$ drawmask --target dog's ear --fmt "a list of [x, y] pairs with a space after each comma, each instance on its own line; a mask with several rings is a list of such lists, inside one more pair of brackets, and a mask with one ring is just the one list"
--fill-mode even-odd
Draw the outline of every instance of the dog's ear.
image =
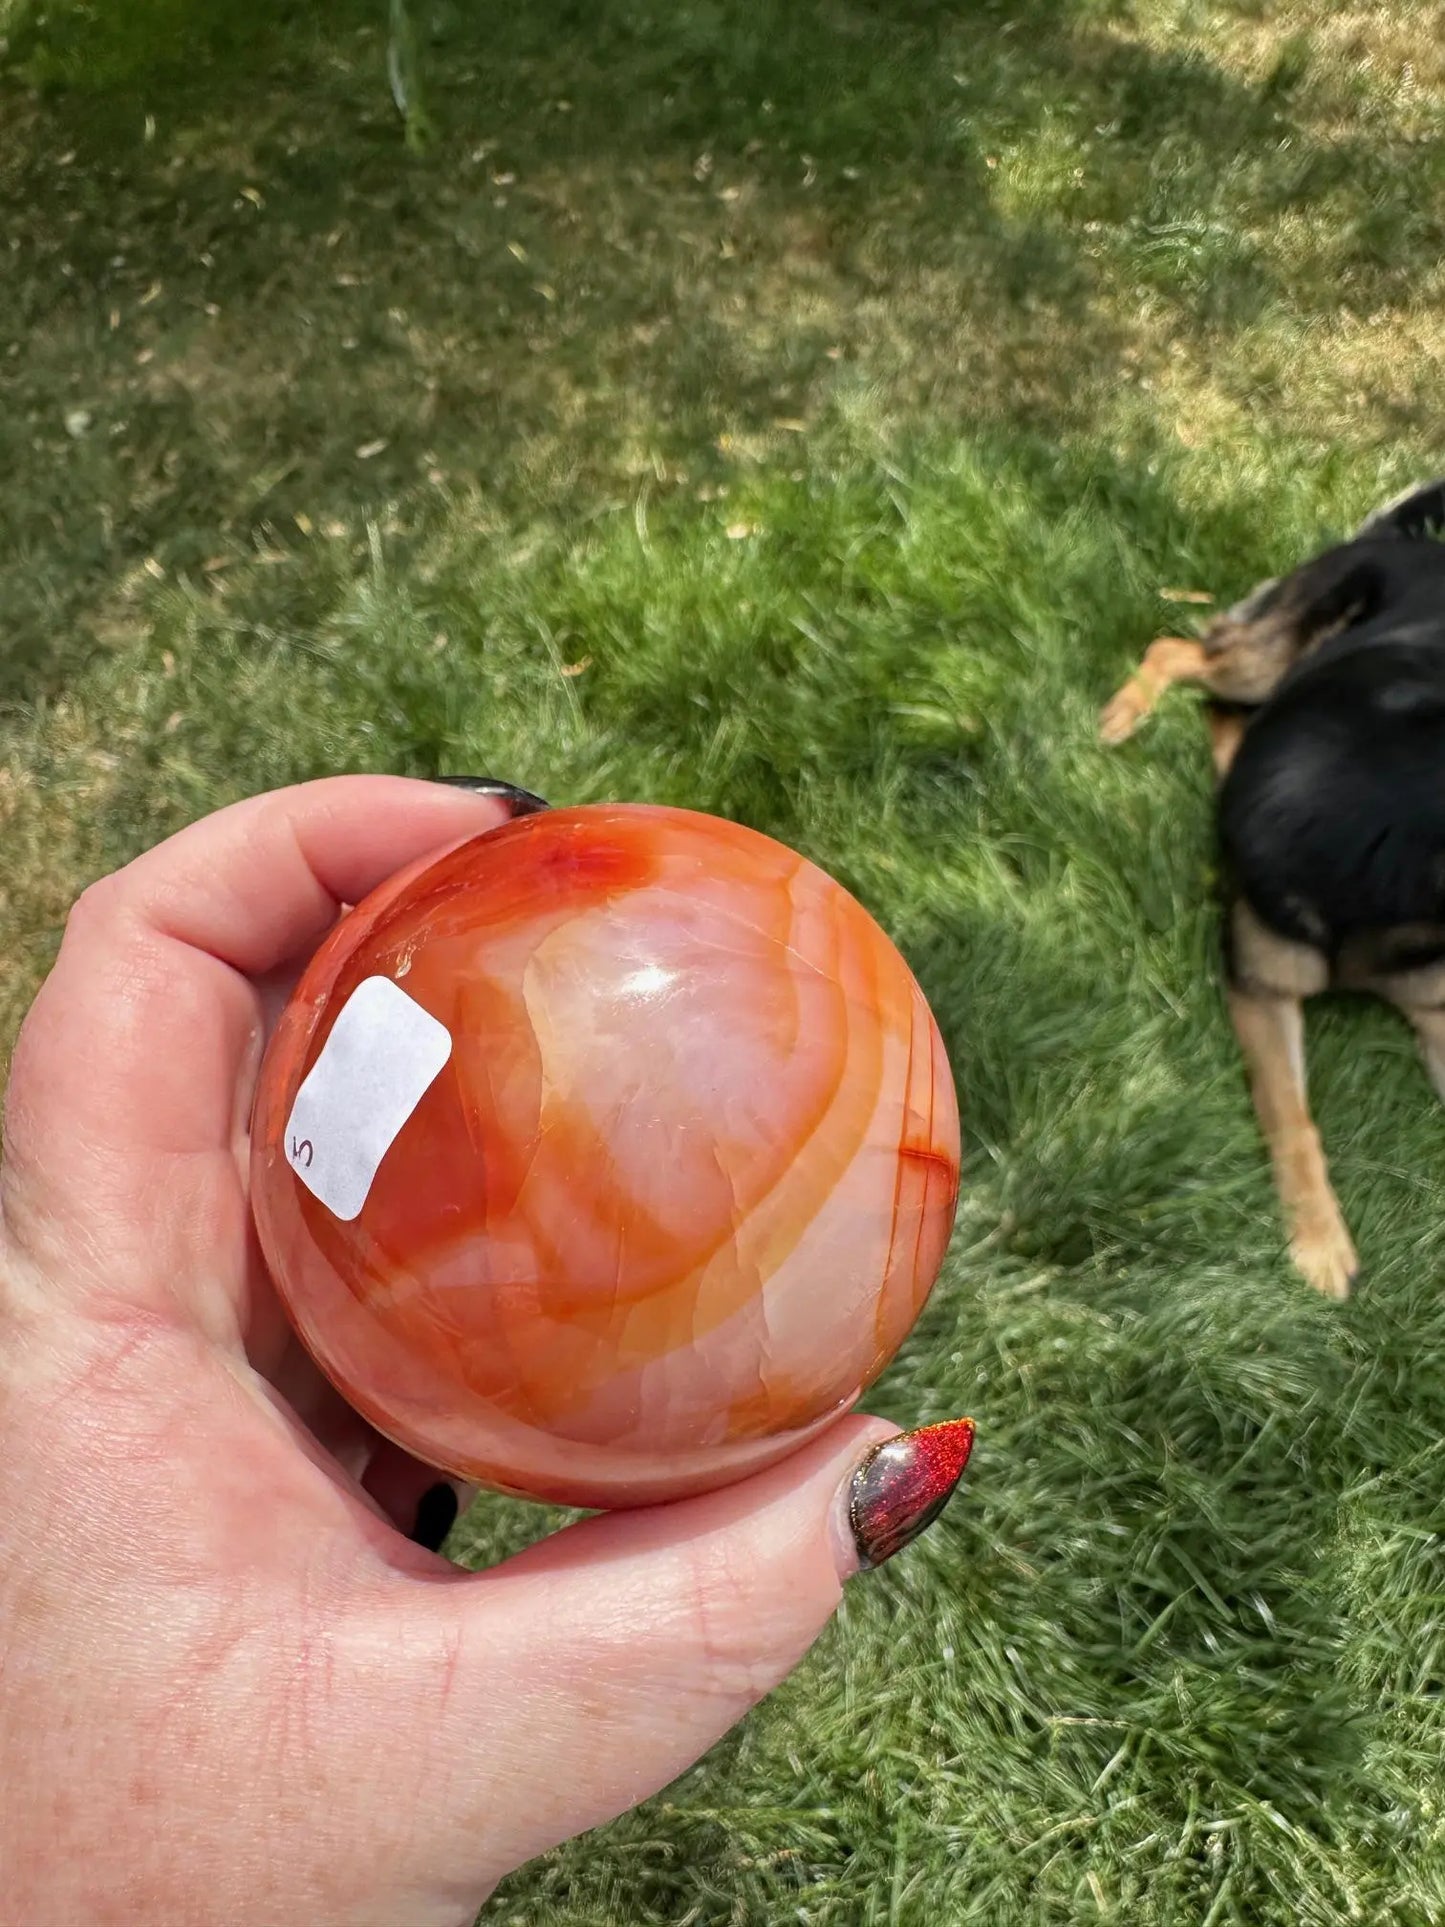
[[1358, 531], [1355, 540], [1393, 536], [1412, 540], [1445, 538], [1445, 476], [1429, 483], [1411, 488], [1383, 505], [1370, 516]]
[[1207, 626], [1199, 641], [1210, 666], [1203, 679], [1210, 692], [1227, 701], [1257, 704], [1267, 700], [1297, 661], [1330, 636], [1373, 612], [1384, 596], [1384, 577], [1378, 563], [1354, 547], [1335, 548], [1282, 579], [1266, 582]]
[[1244, 598], [1223, 613], [1224, 619], [1231, 622], [1248, 622], [1256, 620], [1267, 612], [1281, 587], [1281, 578], [1271, 578], [1258, 585]]
[[1372, 616], [1381, 607], [1385, 593], [1384, 572], [1373, 558], [1347, 547], [1329, 552], [1287, 579], [1273, 613], [1292, 630], [1298, 653], [1302, 653], [1340, 631]]
[[1251, 628], [1266, 627], [1280, 636], [1297, 653], [1303, 653], [1322, 639], [1375, 612], [1384, 596], [1384, 576], [1377, 564], [1348, 545], [1329, 551], [1285, 577], [1263, 582], [1224, 614], [1223, 622]]

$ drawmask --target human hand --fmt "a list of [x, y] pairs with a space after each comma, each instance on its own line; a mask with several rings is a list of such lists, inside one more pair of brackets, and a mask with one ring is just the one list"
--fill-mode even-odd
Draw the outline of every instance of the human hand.
[[380, 1439], [328, 1388], [293, 1339], [259, 1257], [246, 1195], [249, 1108], [264, 1037], [299, 970], [342, 908], [421, 855], [507, 820], [507, 800], [398, 778], [332, 779], [244, 802], [200, 822], [85, 893], [15, 1048], [0, 1181], [0, 1882], [8, 1918], [37, 1927], [82, 1919], [167, 1927], [465, 1923], [512, 1866], [639, 1801], [676, 1776], [794, 1666], [832, 1613], [846, 1578], [897, 1549], [934, 1518], [961, 1475], [972, 1433], [965, 1421], [897, 1437], [880, 1421], [851, 1417], [774, 1470], [707, 1497], [576, 1524], [482, 1576], [466, 1574], [409, 1536], [439, 1476]]

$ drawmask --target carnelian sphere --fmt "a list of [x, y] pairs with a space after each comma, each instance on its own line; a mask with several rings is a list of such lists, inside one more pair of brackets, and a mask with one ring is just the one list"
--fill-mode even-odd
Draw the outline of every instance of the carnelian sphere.
[[844, 1413], [898, 1349], [932, 1287], [951, 1231], [958, 1184], [959, 1114], [944, 1046], [926, 1000], [892, 942], [841, 885], [778, 842], [730, 822], [670, 808], [608, 805], [554, 810], [512, 822], [401, 873], [343, 918], [305, 972], [267, 1052], [253, 1121], [251, 1179], [257, 1229], [278, 1290], [303, 1340], [330, 1379], [380, 1431], [428, 1462], [502, 1490], [585, 1508], [645, 1504], [717, 1487], [780, 1459]]

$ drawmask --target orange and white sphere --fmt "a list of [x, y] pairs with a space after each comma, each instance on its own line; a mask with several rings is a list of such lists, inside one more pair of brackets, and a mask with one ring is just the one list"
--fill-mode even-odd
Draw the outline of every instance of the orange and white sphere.
[[846, 1412], [899, 1348], [934, 1283], [952, 1227], [958, 1186], [959, 1114], [944, 1046], [924, 996], [895, 947], [859, 903], [818, 868], [773, 840], [730, 822], [670, 808], [608, 805], [545, 811], [474, 838], [395, 877], [344, 918], [308, 966], [263, 1063], [252, 1132], [252, 1202], [264, 1254], [291, 1319], [324, 1372], [381, 1432], [433, 1465], [506, 1491], [587, 1508], [648, 1504], [722, 1485], [778, 1460]]

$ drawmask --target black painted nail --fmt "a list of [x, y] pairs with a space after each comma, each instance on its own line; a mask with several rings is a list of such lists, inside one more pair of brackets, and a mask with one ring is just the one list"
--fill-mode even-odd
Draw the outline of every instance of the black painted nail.
[[910, 1544], [938, 1519], [960, 1482], [974, 1444], [975, 1428], [971, 1419], [956, 1419], [906, 1432], [871, 1447], [851, 1477], [848, 1496], [848, 1517], [862, 1572], [874, 1569]]
[[433, 1552], [438, 1552], [457, 1519], [459, 1507], [458, 1495], [449, 1483], [439, 1482], [426, 1490], [418, 1504], [414, 1526], [410, 1536], [412, 1541]]
[[551, 807], [544, 799], [525, 789], [498, 779], [485, 776], [447, 775], [432, 780], [476, 794], [494, 796], [509, 803], [513, 818], [523, 817], [544, 811]]

